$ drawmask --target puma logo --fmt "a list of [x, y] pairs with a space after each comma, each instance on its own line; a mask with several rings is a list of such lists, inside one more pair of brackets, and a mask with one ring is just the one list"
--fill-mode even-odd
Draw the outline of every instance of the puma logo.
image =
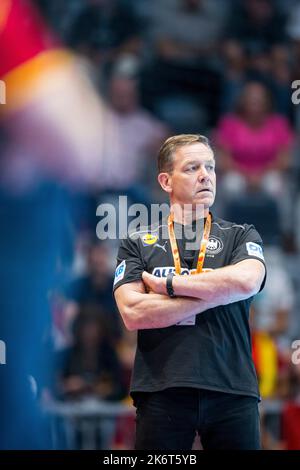
[[157, 243], [156, 242], [155, 247], [156, 247], [160, 248], [167, 253], [166, 247], [165, 246], [167, 242], [166, 240], [164, 243], [164, 245], [161, 245]]

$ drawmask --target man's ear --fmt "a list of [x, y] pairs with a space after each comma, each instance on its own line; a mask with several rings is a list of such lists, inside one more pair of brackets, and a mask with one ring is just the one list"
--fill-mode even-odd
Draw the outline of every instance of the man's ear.
[[165, 172], [161, 173], [159, 173], [158, 178], [157, 178], [160, 185], [165, 192], [170, 193], [172, 192], [172, 178], [170, 174]]

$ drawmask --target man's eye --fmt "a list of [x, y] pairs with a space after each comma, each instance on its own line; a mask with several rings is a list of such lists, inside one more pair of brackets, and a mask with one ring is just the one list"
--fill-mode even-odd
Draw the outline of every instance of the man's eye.
[[214, 170], [214, 165], [209, 165], [208, 164], [207, 169], [211, 171]]
[[186, 171], [195, 171], [196, 170], [196, 166], [194, 165], [187, 167]]

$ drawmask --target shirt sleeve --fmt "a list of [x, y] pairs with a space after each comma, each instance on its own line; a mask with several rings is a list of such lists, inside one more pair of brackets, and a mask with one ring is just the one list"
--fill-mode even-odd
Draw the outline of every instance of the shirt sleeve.
[[288, 119], [281, 116], [276, 116], [275, 120], [274, 131], [274, 138], [276, 138], [277, 145], [279, 150], [290, 150], [294, 140], [294, 135], [291, 127], [289, 123]]
[[239, 133], [239, 127], [238, 123], [232, 115], [229, 114], [224, 116], [221, 120], [214, 134], [213, 138], [216, 145], [224, 149], [229, 152], [231, 152], [235, 142], [237, 134]]
[[117, 265], [115, 273], [113, 288], [113, 292], [120, 286], [124, 284], [140, 280], [142, 280], [142, 274], [144, 270], [144, 266], [138, 244], [138, 240], [133, 240], [129, 237], [121, 241], [117, 257]]
[[[248, 259], [256, 259], [262, 262], [266, 271], [266, 267], [263, 250], [263, 243], [261, 238], [259, 234], [256, 230], [253, 225], [249, 225], [245, 224], [243, 230], [241, 230], [241, 233], [236, 239], [230, 262], [231, 266], [241, 261]], [[265, 284], [266, 278], [266, 272], [264, 279], [260, 288], [260, 292], [262, 290]]]

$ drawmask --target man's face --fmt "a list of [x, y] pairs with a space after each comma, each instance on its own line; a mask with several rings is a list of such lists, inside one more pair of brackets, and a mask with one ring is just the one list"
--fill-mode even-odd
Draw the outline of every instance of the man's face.
[[173, 156], [173, 172], [171, 173], [169, 182], [170, 186], [170, 195], [172, 203], [185, 204], [192, 204], [194, 208], [197, 205], [203, 205], [205, 209], [211, 207], [214, 202], [216, 190], [216, 180], [214, 155], [211, 149], [201, 143], [196, 143], [178, 148]]
[[111, 80], [110, 87], [110, 102], [113, 108], [118, 112], [122, 114], [126, 114], [132, 112], [136, 110], [138, 106], [138, 91], [136, 81], [132, 79], [126, 78], [115, 78]]

